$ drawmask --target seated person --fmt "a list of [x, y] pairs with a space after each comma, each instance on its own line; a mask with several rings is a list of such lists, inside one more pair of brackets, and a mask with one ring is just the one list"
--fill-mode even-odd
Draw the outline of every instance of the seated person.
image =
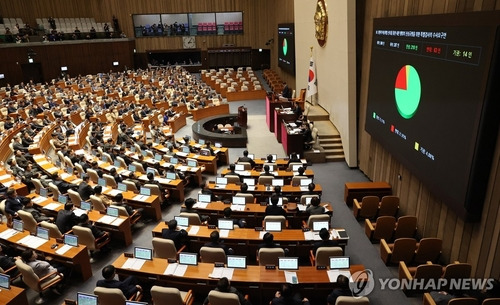
[[308, 213], [310, 215], [317, 215], [324, 214], [325, 212], [325, 208], [322, 206], [320, 206], [320, 201], [318, 197], [312, 197], [310, 203], [310, 204], [306, 209], [306, 213]]
[[[246, 226], [246, 222], [245, 219], [233, 219], [233, 224], [238, 226], [239, 228], [243, 228]], [[226, 207], [223, 211], [223, 219], [232, 219], [231, 215], [232, 213], [232, 211], [230, 207]]]
[[274, 155], [270, 154], [268, 155], [267, 155], [266, 159], [266, 163], [275, 163], [275, 161], [273, 161], [273, 156]]
[[341, 274], [337, 276], [336, 284], [337, 284], [331, 293], [328, 295], [327, 300], [328, 305], [335, 305], [336, 301], [339, 296], [353, 296], [352, 292], [349, 287], [349, 278]]
[[93, 195], [94, 195], [94, 189], [89, 185], [89, 181], [90, 179], [88, 175], [89, 174], [83, 174], [82, 177], [82, 181], [78, 187], [78, 192], [82, 200], [86, 201], [89, 200], [90, 196]]
[[76, 225], [79, 221], [79, 217], [74, 214], [73, 209], [73, 204], [71, 203], [67, 203], [64, 205], [64, 209], [60, 210], [59, 211], [56, 218], [56, 224], [61, 233], [64, 233], [70, 231], [74, 225]]
[[[4, 271], [9, 269], [15, 266], [15, 259], [12, 257], [6, 254], [5, 252], [7, 252], [7, 247], [3, 245], [0, 245], [0, 266]], [[9, 271], [7, 274], [12, 277], [17, 276], [15, 275], [19, 274], [19, 270], [17, 268], [13, 268], [15, 269]]]
[[211, 195], [211, 201], [218, 201], [220, 200], [218, 196], [214, 195], [212, 191], [208, 188], [205, 182], [202, 182], [200, 185], [201, 190], [200, 193], [202, 194]]
[[288, 283], [286, 283], [282, 285], [282, 291], [278, 291], [275, 293], [275, 297], [270, 301], [270, 305], [308, 305], [310, 304], [308, 299], [306, 298], [301, 298], [299, 294], [297, 293], [293, 294], [292, 286]]
[[294, 177], [306, 177], [308, 176], [304, 174], [305, 172], [305, 168], [301, 166], [302, 167], [299, 167], [297, 171], [297, 175], [294, 175]]
[[125, 208], [129, 216], [136, 212], [140, 214], [142, 213], [143, 209], [143, 208], [134, 209], [130, 206], [125, 203], [124, 200], [123, 195], [122, 193], [117, 193], [113, 199], [112, 204], [112, 205], [119, 206], [121, 206]]
[[258, 245], [258, 249], [265, 248], [279, 248], [280, 246], [280, 245], [274, 242], [274, 236], [272, 233], [268, 232], [266, 232], [263, 237], [263, 243], [262, 243]]
[[56, 185], [57, 186], [60, 193], [63, 194], [67, 194], [68, 190], [71, 189], [78, 191], [78, 185], [70, 183], [68, 183], [62, 180], [58, 173], [56, 172], [52, 177], [54, 185]]
[[276, 194], [273, 194], [271, 197], [271, 205], [267, 206], [265, 212], [265, 214], [266, 216], [271, 215], [281, 215], [286, 217], [286, 212], [282, 207], [278, 206], [279, 198]]
[[53, 222], [54, 220], [54, 218], [53, 217], [49, 217], [44, 214], [38, 210], [33, 207], [33, 202], [30, 200], [24, 202], [24, 206], [22, 210], [27, 212], [31, 214], [37, 223], [44, 221]]
[[108, 198], [109, 197], [103, 194], [102, 193], [102, 186], [100, 185], [96, 185], [98, 186], [95, 186], [93, 190], [94, 190], [95, 196], [99, 197], [102, 201], [106, 207], [108, 207], [112, 204], [112, 200]]
[[177, 222], [175, 219], [171, 219], [173, 220], [168, 221], [168, 228], [166, 228], [162, 229], [162, 238], [169, 239], [173, 241], [175, 245], [176, 249], [180, 249], [181, 247], [187, 243], [187, 239], [188, 235], [187, 231], [183, 229], [179, 230], [178, 230], [177, 226]]
[[114, 279], [116, 273], [114, 265], [108, 265], [103, 268], [102, 273], [103, 279], [97, 281], [96, 286], [99, 287], [112, 288], [116, 288], [120, 289], [126, 298], [129, 299], [139, 291], [142, 291], [142, 287], [139, 285], [139, 281], [134, 276], [130, 276], [126, 278], [126, 279], [122, 281]]
[[123, 181], [122, 177], [118, 174], [116, 168], [114, 167], [110, 169], [110, 175], [113, 176], [114, 179], [116, 183], [121, 183]]
[[[236, 288], [230, 286], [230, 281], [226, 278], [228, 277], [224, 277], [219, 280], [215, 289], [213, 290], [217, 291], [229, 293], [233, 293], [237, 295], [239, 300], [240, 305], [251, 305], [250, 301], [246, 299], [245, 298], [243, 294], [239, 292]], [[208, 295], [203, 304], [206, 305], [209, 303]]]
[[235, 164], [233, 163], [232, 162], [229, 166], [229, 172], [226, 173], [226, 175], [230, 175], [237, 176], [241, 178], [239, 174], [235, 172]]
[[287, 166], [291, 163], [302, 163], [302, 162], [297, 153], [296, 152], [292, 152], [291, 154], [291, 158], [288, 160], [287, 165]]
[[226, 255], [231, 254], [233, 253], [232, 249], [227, 247], [221, 240], [220, 242], [220, 236], [218, 231], [213, 231], [210, 235], [210, 242], [204, 244], [204, 246], [214, 248], [219, 248], [223, 249], [226, 254]]
[[274, 174], [272, 173], [270, 173], [270, 169], [269, 165], [264, 165], [263, 170], [264, 168], [264, 172], [261, 173], [260, 176], [267, 176], [274, 177]]
[[324, 228], [322, 228], [319, 233], [319, 237], [321, 238], [321, 241], [314, 242], [313, 246], [313, 250], [314, 254], [315, 254], [318, 248], [321, 247], [334, 247], [339, 246], [339, 245], [338, 241], [330, 239], [330, 233], [328, 229]]
[[96, 239], [99, 238], [104, 237], [102, 236], [106, 235], [106, 232], [101, 230], [95, 226], [90, 223], [88, 215], [84, 213], [85, 214], [80, 215], [78, 225], [83, 227], [91, 229], [92, 233], [92, 234]]
[[5, 204], [5, 212], [9, 214], [14, 217], [18, 217], [17, 211], [23, 209], [24, 205], [23, 204], [24, 202], [31, 201], [29, 198], [22, 196], [18, 196], [16, 190], [13, 188], [8, 188], [6, 192], [6, 196], [7, 196]]
[[247, 162], [251, 164], [251, 165], [252, 170], [255, 166], [255, 161], [252, 159], [248, 157], [249, 152], [247, 151], [249, 150], [244, 150], [243, 153], [243, 157], [239, 157], [237, 161], [237, 163], [240, 162]]
[[[21, 253], [21, 259], [28, 265], [32, 268], [34, 273], [40, 278], [44, 277], [52, 272], [57, 271], [65, 277], [68, 270], [64, 265], [54, 262], [53, 265], [48, 262], [43, 260], [39, 260], [36, 252], [31, 249], [27, 249]], [[53, 288], [52, 291], [56, 294], [60, 295], [59, 288], [63, 287], [59, 284], [58, 287]]]
[[193, 207], [196, 202], [195, 199], [191, 198], [187, 198], [185, 201], [184, 206], [183, 208], [182, 206], [180, 212], [190, 213], [194, 213], [199, 215], [201, 222], [205, 222], [205, 221], [209, 220], [209, 216], [205, 215], [200, 215], [197, 213], [199, 212], [195, 209]]

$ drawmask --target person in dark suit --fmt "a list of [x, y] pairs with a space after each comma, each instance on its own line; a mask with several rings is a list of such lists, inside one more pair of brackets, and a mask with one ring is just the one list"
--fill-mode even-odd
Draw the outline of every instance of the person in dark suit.
[[231, 219], [233, 220], [233, 225], [237, 225], [240, 228], [244, 228], [246, 225], [246, 220], [242, 218], [238, 219], [232, 219], [231, 215], [232, 214], [232, 210], [230, 207], [226, 207], [223, 211], [223, 219]]
[[[0, 266], [4, 271], [11, 268], [15, 266], [15, 259], [5, 253], [7, 248], [6, 246], [0, 245]], [[15, 269], [9, 271], [7, 274], [12, 277], [17, 276], [15, 275], [19, 274], [19, 270], [17, 268], [13, 268]]]
[[270, 169], [269, 165], [264, 165], [264, 172], [261, 173], [260, 176], [269, 176], [274, 177], [274, 176], [271, 172], [270, 174]]
[[37, 223], [41, 223], [39, 222], [44, 221], [52, 222], [54, 219], [53, 217], [49, 217], [42, 213], [38, 210], [33, 207], [33, 202], [30, 200], [24, 202], [24, 206], [22, 210], [27, 212], [31, 214]]
[[306, 213], [308, 213], [310, 215], [320, 215], [325, 213], [325, 208], [321, 206], [320, 205], [320, 201], [318, 197], [312, 197], [310, 203], [310, 204], [306, 209]]
[[29, 163], [29, 162], [27, 159], [24, 155], [24, 153], [20, 150], [16, 150], [15, 152], [15, 156], [16, 162], [18, 165], [24, 169], [26, 169], [26, 168]]
[[301, 157], [296, 152], [292, 152], [290, 155], [290, 159], [288, 160], [287, 165], [289, 165], [291, 163], [302, 163], [302, 162], [299, 157]]
[[321, 241], [318, 241], [313, 244], [313, 250], [314, 254], [315, 254], [318, 248], [321, 247], [334, 247], [339, 246], [338, 241], [330, 240], [330, 233], [327, 228], [322, 228], [319, 233], [319, 235], [321, 239]]
[[261, 243], [258, 245], [258, 249], [265, 248], [279, 248], [280, 246], [276, 243], [274, 241], [274, 236], [272, 233], [268, 232], [266, 232], [263, 237], [263, 243]]
[[182, 246], [186, 244], [188, 235], [187, 231], [183, 229], [179, 230], [177, 230], [177, 222], [174, 218], [168, 222], [168, 228], [163, 229], [162, 232], [162, 238], [171, 240], [174, 242], [176, 249], [180, 249]]
[[79, 223], [80, 218], [74, 214], [73, 209], [73, 204], [71, 203], [66, 203], [63, 210], [60, 210], [57, 215], [56, 220], [56, 224], [59, 229], [63, 234], [71, 230], [73, 226]]
[[26, 153], [28, 152], [28, 146], [23, 146], [21, 137], [19, 136], [21, 135], [18, 135], [14, 138], [13, 147], [15, 151], [19, 150]]
[[24, 176], [24, 172], [25, 170], [17, 164], [17, 162], [15, 158], [12, 158], [8, 160], [7, 163], [9, 165], [13, 175], [19, 177], [20, 177]]
[[68, 183], [62, 180], [58, 173], [56, 172], [53, 176], [53, 184], [57, 186], [60, 193], [63, 194], [67, 194], [68, 190], [71, 189], [78, 190], [78, 185], [70, 183]]
[[293, 294], [292, 286], [288, 283], [286, 283], [282, 285], [282, 290], [275, 293], [275, 297], [271, 300], [270, 305], [309, 305], [310, 303], [308, 299], [306, 298], [301, 298], [299, 294], [297, 293]]
[[335, 305], [336, 301], [339, 296], [353, 296], [352, 292], [349, 287], [349, 278], [341, 274], [337, 277], [336, 284], [336, 286], [330, 294], [328, 295], [327, 300], [328, 305]]
[[24, 206], [22, 202], [30, 199], [21, 196], [17, 196], [17, 191], [13, 188], [9, 188], [6, 193], [7, 199], [6, 197], [5, 208], [5, 212], [13, 216], [14, 217], [18, 216], [17, 211], [22, 210]]
[[90, 196], [94, 194], [94, 190], [89, 184], [89, 176], [86, 174], [84, 174], [82, 178], [83, 181], [82, 181], [78, 187], [78, 192], [82, 200], [86, 201], [90, 199]]
[[[80, 215], [78, 225], [90, 229], [94, 238], [99, 238], [103, 237], [106, 233], [106, 232], [101, 230], [95, 226], [90, 223], [88, 215], [84, 213], [85, 214]], [[107, 239], [102, 239], [105, 240]]]
[[116, 273], [114, 265], [108, 265], [103, 268], [102, 273], [103, 279], [97, 281], [96, 286], [99, 287], [112, 288], [116, 288], [120, 289], [126, 298], [128, 299], [139, 291], [142, 291], [142, 287], [139, 285], [139, 281], [133, 276], [128, 276], [125, 280], [121, 281], [114, 279]]
[[230, 175], [239, 177], [241, 179], [240, 175], [239, 174], [235, 172], [235, 164], [233, 163], [232, 162], [229, 166], [229, 172], [226, 173], [226, 175]]
[[248, 157], [248, 153], [249, 154], [247, 150], [244, 150], [243, 153], [243, 157], [239, 157], [237, 161], [238, 162], [246, 162], [250, 163], [252, 168], [256, 167], [255, 166], [255, 161], [252, 159]]
[[265, 214], [266, 216], [271, 215], [281, 215], [286, 217], [286, 212], [282, 207], [278, 206], [279, 198], [276, 194], [273, 194], [271, 197], [271, 205], [267, 206], [265, 212]]
[[220, 241], [220, 236], [218, 231], [213, 231], [210, 235], [210, 242], [204, 244], [204, 246], [214, 248], [219, 248], [223, 249], [226, 254], [226, 255], [231, 254], [233, 253], [232, 249], [228, 248], [224, 243]]
[[[230, 282], [227, 277], [222, 277], [218, 282], [216, 288], [213, 290], [217, 291], [236, 294], [238, 296], [239, 302], [242, 305], [251, 305], [251, 302], [244, 297], [244, 295], [235, 288], [231, 286], [230, 287]], [[208, 295], [202, 304], [207, 305], [209, 302]]]
[[283, 88], [282, 92], [282, 96], [286, 98], [291, 98], [292, 96], [292, 91], [286, 82], [283, 82], [284, 87]]

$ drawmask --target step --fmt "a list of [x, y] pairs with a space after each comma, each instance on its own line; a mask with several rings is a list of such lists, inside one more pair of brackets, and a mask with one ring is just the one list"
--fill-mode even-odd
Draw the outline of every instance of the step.
[[343, 148], [324, 148], [324, 151], [326, 155], [331, 155], [340, 154], [344, 155], [344, 153]]
[[320, 146], [326, 150], [336, 150], [340, 149], [343, 153], [343, 148], [341, 143], [330, 144], [326, 144], [320, 143]]
[[339, 134], [322, 134], [320, 129], [319, 131], [318, 129], [318, 134], [321, 140], [326, 139], [338, 139], [340, 140], [341, 138]]
[[335, 138], [322, 139], [320, 136], [319, 142], [323, 145], [324, 143], [325, 145], [328, 144], [342, 144], [342, 142], [340, 138], [337, 139]]
[[341, 162], [345, 161], [345, 158], [343, 154], [341, 155], [333, 155], [335, 156], [330, 155], [326, 155], [325, 158], [326, 162]]
[[329, 115], [327, 114], [309, 114], [307, 117], [307, 119], [314, 122], [321, 121], [329, 121]]

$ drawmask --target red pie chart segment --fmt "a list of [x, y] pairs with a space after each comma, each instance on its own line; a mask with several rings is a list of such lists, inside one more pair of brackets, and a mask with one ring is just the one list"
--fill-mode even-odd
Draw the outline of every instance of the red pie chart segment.
[[406, 71], [408, 66], [405, 66], [398, 74], [396, 79], [395, 88], [398, 89], [407, 90], [407, 71]]

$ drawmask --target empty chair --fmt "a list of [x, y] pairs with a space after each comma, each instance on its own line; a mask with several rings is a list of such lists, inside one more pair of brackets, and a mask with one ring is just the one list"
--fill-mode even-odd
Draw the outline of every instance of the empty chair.
[[49, 237], [52, 238], [63, 238], [63, 234], [60, 231], [56, 224], [45, 221], [40, 222], [40, 226], [49, 230]]
[[68, 190], [68, 195], [71, 201], [75, 207], [80, 207], [82, 199], [81, 198], [78, 192], [71, 189]]
[[116, 181], [113, 176], [112, 176], [108, 174], [103, 174], [103, 178], [106, 180], [106, 184], [107, 186], [112, 188], [115, 189], [117, 188], [117, 184]]
[[353, 212], [355, 217], [358, 218], [367, 218], [372, 219], [373, 217], [374, 219], [377, 214], [379, 205], [379, 198], [376, 196], [364, 196], [361, 202], [361, 203], [356, 199], [354, 197], [353, 202]]
[[435, 262], [438, 260], [442, 250], [442, 240], [439, 238], [422, 238], [417, 245], [417, 249], [415, 252], [414, 262], [418, 264], [422, 264], [428, 261]]
[[178, 215], [184, 217], [188, 217], [189, 223], [189, 225], [201, 225], [201, 220], [198, 214], [196, 213], [194, 213], [182, 212]]
[[49, 184], [49, 188], [53, 195], [54, 200], [58, 200], [56, 199], [59, 198], [60, 193], [61, 194], [57, 186], [51, 182]]
[[453, 263], [448, 265], [443, 268], [443, 273], [442, 278], [447, 280], [447, 284], [448, 282], [449, 284], [452, 279], [462, 279], [469, 278], [471, 277], [472, 265], [468, 263], [461, 263], [457, 261]]
[[407, 216], [403, 216], [399, 217], [397, 222], [396, 225], [394, 233], [394, 239], [405, 237], [408, 237], [413, 238], [415, 235], [417, 228], [417, 218], [418, 217], [409, 215]]
[[377, 218], [375, 223], [370, 222], [369, 219], [365, 219], [365, 233], [368, 238], [372, 241], [377, 241], [381, 239], [389, 240], [392, 238], [396, 221], [395, 217], [391, 216], [381, 216]]
[[403, 260], [406, 263], [410, 263], [414, 257], [415, 251], [417, 247], [417, 243], [415, 239], [411, 238], [400, 238], [395, 240], [393, 244], [388, 244], [385, 239], [380, 239], [380, 253], [382, 261], [387, 265], [393, 263], [391, 264], [396, 264]]
[[102, 236], [98, 238], [95, 238], [90, 228], [74, 225], [73, 228], [73, 234], [78, 235], [78, 243], [86, 246], [90, 252], [91, 258], [95, 251], [99, 250], [110, 242], [110, 237], [108, 232], [104, 232]]
[[486, 298], [488, 299], [483, 300], [482, 305], [500, 305], [500, 298]]
[[361, 297], [343, 296], [339, 296], [336, 301], [335, 305], [369, 305], [370, 303], [368, 298], [366, 297]]
[[237, 193], [236, 192], [235, 197], [245, 197], [245, 203], [253, 203], [255, 202], [255, 198], [254, 198], [253, 194], [247, 193]]
[[399, 272], [398, 270], [400, 280], [405, 280], [409, 281], [419, 279], [424, 281], [423, 287], [425, 287], [426, 280], [432, 280], [436, 281], [441, 278], [442, 272], [442, 266], [437, 264], [423, 264], [416, 267], [408, 267], [404, 261], [400, 261], [399, 264]]
[[247, 162], [238, 162], [236, 163], [244, 166], [244, 170], [251, 170], [252, 168], [251, 163]]
[[177, 259], [178, 254], [183, 251], [186, 247], [185, 245], [183, 246], [178, 250], [176, 249], [175, 244], [172, 240], [163, 238], [155, 237], [153, 237], [152, 241], [153, 249], [153, 253], [154, 257], [169, 259]]
[[384, 196], [381, 201], [379, 205], [378, 214], [378, 216], [396, 216], [397, 213], [399, 209], [399, 197], [397, 196]]
[[97, 171], [93, 169], [89, 169], [91, 168], [87, 169], [87, 174], [88, 174], [91, 181], [97, 184], [98, 182], [99, 177]]
[[54, 287], [62, 281], [64, 277], [59, 272], [55, 271], [41, 278], [36, 275], [32, 268], [21, 260], [17, 258], [16, 265], [18, 269], [22, 275], [23, 282], [29, 287], [39, 293], [39, 296], [36, 300], [36, 304], [40, 304], [45, 301], [43, 297], [43, 292], [49, 289]]
[[329, 258], [332, 256], [343, 256], [344, 252], [342, 248], [340, 247], [320, 247], [316, 250], [316, 254], [314, 254], [312, 248], [310, 251], [310, 261], [312, 266], [329, 266]]
[[194, 298], [192, 290], [187, 291], [181, 291], [176, 288], [168, 287], [156, 286], [156, 285], [151, 288], [151, 297], [154, 304], [185, 305], [190, 305], [194, 302]]
[[92, 204], [92, 208], [97, 211], [106, 211], [107, 208], [102, 199], [95, 195], [91, 195], [90, 198], [90, 200]]
[[275, 177], [267, 176], [259, 176], [258, 180], [258, 184], [263, 185], [271, 185], [272, 183], [272, 179]]
[[[96, 287], [94, 290], [94, 294], [98, 296], [99, 305], [124, 305], [127, 300], [122, 291], [118, 288], [114, 288]], [[129, 298], [130, 301], [140, 301], [142, 297], [142, 293], [138, 292]]]
[[226, 261], [226, 255], [224, 251], [224, 249], [220, 248], [207, 247], [203, 246], [200, 250], [200, 256], [201, 262], [206, 263], [211, 263], [220, 262], [225, 263]]
[[137, 172], [141, 172], [139, 173], [144, 174], [147, 172], [144, 169], [143, 165], [141, 163], [137, 162], [136, 163], [135, 161], [130, 164], [134, 166], [135, 166]]
[[23, 210], [18, 210], [17, 212], [19, 217], [20, 217], [23, 222], [24, 229], [29, 231], [30, 233], [35, 234], [36, 232], [36, 228], [38, 225], [38, 224], [31, 213], [28, 212]]
[[227, 178], [227, 183], [231, 183], [238, 184], [240, 183], [240, 179], [239, 176], [233, 175], [226, 175], [223, 177]]
[[128, 180], [123, 180], [122, 183], [124, 183], [127, 187], [127, 191], [131, 191], [135, 193], [139, 193], [139, 191], [134, 181]]
[[85, 172], [81, 164], [77, 163], [75, 165], [76, 170], [77, 168], [78, 176], [81, 177], [81, 175], [85, 173]]
[[36, 178], [32, 178], [31, 180], [33, 183], [35, 187], [35, 192], [36, 194], [40, 194], [40, 189], [43, 188], [44, 188], [40, 180], [41, 179]]
[[277, 266], [278, 264], [278, 258], [280, 257], [284, 257], [285, 255], [284, 250], [281, 248], [262, 248], [258, 250], [257, 259], [259, 265], [263, 266], [268, 265], [272, 265]]

